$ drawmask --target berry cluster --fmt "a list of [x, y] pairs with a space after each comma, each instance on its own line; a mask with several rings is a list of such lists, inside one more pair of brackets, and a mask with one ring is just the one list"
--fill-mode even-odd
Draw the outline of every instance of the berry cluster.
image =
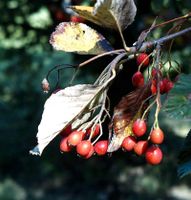
[[[157, 85], [159, 81], [159, 86], [160, 94], [168, 93], [173, 87], [174, 85], [172, 81], [167, 78], [163, 78], [162, 75], [162, 71], [161, 73], [160, 69], [153, 68], [151, 72], [152, 82], [151, 87], [151, 91], [154, 96], [157, 92], [158, 85], [157, 87]], [[139, 70], [132, 76], [132, 83], [134, 87], [139, 88], [143, 87], [145, 83], [144, 77], [142, 73], [140, 71], [140, 67], [146, 67], [149, 65], [150, 59], [149, 61], [149, 56], [145, 53], [140, 53], [137, 57], [137, 65], [139, 66]]]
[[[163, 158], [163, 154], [161, 150], [159, 145], [163, 143], [164, 139], [164, 135], [163, 131], [159, 128], [158, 119], [158, 115], [160, 108], [159, 104], [160, 94], [168, 93], [173, 86], [173, 82], [171, 82], [168, 78], [164, 78], [160, 69], [159, 68], [152, 67], [151, 73], [148, 77], [148, 83], [145, 83], [144, 76], [140, 71], [141, 67], [147, 67], [150, 61], [149, 57], [146, 53], [142, 53], [137, 56], [137, 63], [139, 66], [138, 70], [132, 77], [132, 81], [133, 85], [137, 88], [144, 88], [146, 85], [149, 91], [145, 101], [152, 99], [152, 103], [140, 102], [140, 109], [139, 107], [140, 114], [138, 118], [134, 119], [129, 119], [133, 122], [127, 125], [130, 131], [127, 135], [127, 137], [121, 136], [124, 138], [119, 146], [125, 151], [134, 151], [135, 154], [139, 156], [144, 156], [148, 164], [155, 165], [160, 164]], [[99, 156], [105, 155], [109, 152], [110, 144], [108, 140], [98, 140], [101, 135], [101, 124], [94, 123], [94, 126], [82, 131], [83, 130], [72, 130], [71, 125], [64, 129], [60, 134], [62, 137], [60, 144], [60, 148], [61, 152], [69, 152], [75, 150], [77, 154], [85, 159], [92, 157], [95, 153]], [[150, 133], [146, 136], [147, 128], [145, 117], [149, 110], [155, 103], [156, 106], [155, 120], [151, 129]], [[98, 137], [92, 142], [91, 142], [94, 137]], [[141, 112], [143, 108], [144, 113]], [[144, 109], [144, 105], [147, 105]], [[137, 91], [142, 91], [140, 90], [134, 90]]]
[[93, 138], [99, 135], [100, 128], [98, 124], [92, 133], [91, 128], [86, 130], [85, 132], [83, 131], [79, 131], [75, 130], [73, 131], [71, 130], [71, 126], [69, 126], [60, 133], [62, 137], [60, 144], [60, 148], [61, 152], [69, 152], [75, 149], [78, 155], [86, 159], [90, 158], [93, 154], [95, 154], [100, 155], [98, 156], [104, 155], [107, 153], [108, 145], [108, 141], [106, 140], [101, 140], [96, 143], [93, 145], [89, 139], [91, 133], [91, 137]]
[[[164, 78], [159, 81], [159, 86], [160, 94], [168, 93], [173, 87], [174, 85], [172, 81], [171, 82], [168, 78]], [[156, 75], [154, 75], [152, 80], [151, 91], [154, 96], [157, 92], [157, 80]], [[155, 69], [153, 69], [152, 72], [152, 74], [155, 74], [155, 70], [157, 74], [157, 70]], [[159, 75], [162, 76], [160, 71], [159, 70]]]
[[[147, 140], [140, 140], [141, 136], [145, 135], [147, 128], [146, 123], [143, 119], [138, 119], [133, 123], [132, 130], [133, 132], [131, 136], [126, 137], [123, 141], [121, 146], [123, 150], [128, 151], [134, 151], [137, 155], [141, 156], [145, 154], [146, 161], [150, 164], [155, 165], [159, 164], [162, 160], [163, 154], [161, 150], [158, 145], [162, 143], [164, 139], [164, 135], [163, 131], [159, 128], [153, 129], [150, 134]], [[99, 156], [107, 155], [108, 144], [108, 140], [101, 140], [97, 142], [93, 145], [89, 139], [88, 139], [91, 133], [91, 128], [84, 132], [84, 131], [71, 130], [71, 126], [69, 126], [60, 133], [62, 137], [60, 144], [60, 148], [61, 152], [71, 152], [72, 150], [76, 150], [77, 154], [85, 159], [87, 159], [96, 154]], [[92, 138], [99, 135], [99, 126], [98, 124], [93, 132]]]
[[[122, 144], [122, 148], [127, 151], [132, 151], [133, 149], [135, 153], [140, 156], [145, 154], [146, 161], [150, 164], [154, 165], [159, 164], [162, 160], [163, 154], [161, 150], [158, 145], [162, 143], [164, 139], [164, 135], [163, 131], [159, 128], [158, 121], [159, 120], [155, 119], [154, 125], [147, 139], [148, 140], [140, 140], [141, 136], [144, 136], [146, 132], [147, 127], [146, 126], [146, 122], [144, 121], [144, 117], [141, 118], [143, 119], [138, 119], [133, 123], [132, 130], [133, 134], [129, 136], [124, 139]], [[163, 77], [162, 72], [159, 68], [152, 67], [152, 71], [148, 77], [151, 83], [150, 86], [152, 96], [153, 95], [168, 93], [173, 87], [174, 86], [173, 82], [169, 79], [165, 77], [166, 78]], [[149, 65], [150, 61], [149, 57], [150, 56], [145, 53], [141, 53], [137, 56], [137, 60], [138, 70], [132, 77], [132, 83], [135, 88], [142, 88], [145, 84], [144, 76], [143, 75], [140, 71], [141, 67], [145, 68]], [[157, 102], [160, 97], [161, 96], [157, 96], [155, 100], [156, 104], [158, 104]], [[159, 111], [160, 108], [157, 107], [157, 109], [156, 113], [160, 112]]]
[[151, 131], [147, 140], [140, 140], [141, 136], [145, 135], [147, 128], [146, 122], [142, 119], [137, 119], [133, 124], [132, 129], [133, 133], [132, 135], [127, 137], [123, 140], [122, 147], [125, 151], [131, 151], [133, 150], [137, 155], [141, 156], [145, 154], [146, 161], [150, 164], [155, 165], [159, 164], [162, 160], [163, 156], [163, 154], [161, 150], [158, 145], [162, 143], [164, 139], [164, 135], [163, 131], [159, 128], [156, 128]]

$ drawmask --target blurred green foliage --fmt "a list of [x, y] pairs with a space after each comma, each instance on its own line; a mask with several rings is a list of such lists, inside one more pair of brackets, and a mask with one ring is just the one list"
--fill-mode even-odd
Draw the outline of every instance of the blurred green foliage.
[[191, 79], [191, 75], [180, 75], [178, 80], [172, 89], [169, 93], [168, 98], [166, 101], [164, 107], [163, 105], [163, 109], [167, 114], [168, 116], [173, 118], [176, 119], [182, 119], [191, 120], [191, 87], [190, 83]]
[[[43, 94], [41, 90], [41, 81], [53, 66], [64, 63], [76, 64], [88, 58], [87, 56], [80, 56], [53, 51], [49, 43], [49, 38], [50, 34], [58, 23], [65, 20], [69, 20], [70, 15], [64, 12], [63, 6], [68, 1], [54, 0], [11, 0], [7, 1], [0, 1], [0, 82], [0, 145], [1, 149], [0, 154], [0, 199], [5, 200], [29, 200], [45, 200], [60, 199], [69, 200], [73, 199], [78, 200], [97, 200], [154, 199], [164, 199], [183, 200], [187, 198], [183, 192], [181, 197], [177, 197], [174, 192], [173, 188], [176, 187], [179, 192], [178, 185], [182, 185], [189, 195], [191, 195], [190, 184], [186, 177], [182, 182], [175, 178], [176, 174], [176, 157], [177, 151], [182, 143], [182, 136], [175, 134], [176, 127], [172, 126], [164, 114], [161, 115], [162, 127], [165, 130], [167, 137], [163, 147], [165, 155], [163, 165], [155, 167], [145, 165], [145, 161], [141, 159], [123, 152], [118, 152], [110, 158], [93, 158], [89, 161], [83, 160], [75, 156], [75, 154], [63, 155], [59, 154], [59, 138], [52, 142], [41, 158], [29, 156], [28, 152], [36, 143], [35, 137], [38, 125], [47, 95]], [[144, 1], [137, 1], [138, 13], [135, 22], [125, 33], [127, 44], [132, 44], [144, 28], [148, 28], [158, 14], [160, 21], [179, 16], [191, 10], [191, 0], [182, 1], [178, 0], [154, 0], [152, 1], [147, 1], [146, 6]], [[171, 55], [181, 66], [183, 72], [188, 73], [191, 71], [191, 64], [190, 60], [191, 50], [191, 39], [189, 34], [187, 36], [177, 39], [173, 46]], [[104, 59], [81, 70], [77, 78], [76, 82], [92, 82], [98, 74], [105, 66], [106, 60]], [[97, 29], [108, 37], [116, 48], [123, 46], [117, 33], [100, 28]], [[73, 70], [65, 70], [61, 77], [63, 81], [61, 86], [65, 87], [71, 78]], [[150, 37], [160, 37], [166, 34], [166, 27], [155, 31]], [[56, 81], [56, 74], [53, 74], [50, 79], [53, 88]], [[87, 4], [91, 1], [73, 1], [74, 5], [80, 2]], [[183, 126], [182, 134], [186, 133]], [[168, 47], [164, 52], [168, 52]], [[113, 36], [109, 36], [112, 32]]]

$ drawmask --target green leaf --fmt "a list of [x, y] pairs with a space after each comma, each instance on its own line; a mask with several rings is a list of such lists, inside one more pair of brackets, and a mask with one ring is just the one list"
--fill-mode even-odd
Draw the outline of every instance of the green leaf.
[[190, 130], [185, 140], [184, 146], [183, 147], [180, 153], [179, 152], [178, 160], [179, 164], [178, 169], [178, 176], [181, 178], [191, 173], [191, 130]]
[[164, 105], [163, 109], [169, 116], [170, 117], [181, 120], [182, 119], [191, 120], [191, 74], [187, 75], [185, 74], [181, 74], [178, 81], [174, 86], [174, 87], [169, 93], [166, 101]]

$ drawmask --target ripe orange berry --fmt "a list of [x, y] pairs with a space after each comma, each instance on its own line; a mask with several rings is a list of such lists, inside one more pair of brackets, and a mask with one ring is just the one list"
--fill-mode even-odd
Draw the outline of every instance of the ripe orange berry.
[[84, 155], [84, 159], [89, 159], [94, 153], [94, 148], [92, 144], [91, 147], [91, 148], [89, 152], [85, 157]]
[[162, 143], [164, 139], [164, 135], [163, 131], [159, 128], [155, 128], [157, 129], [153, 129], [150, 135], [150, 139], [152, 143], [157, 144], [161, 144]]
[[68, 138], [66, 137], [67, 138], [62, 138], [60, 144], [60, 151], [63, 152], [70, 152], [72, 148], [72, 147], [68, 145]]
[[160, 148], [156, 146], [152, 145], [154, 146], [149, 147], [146, 152], [145, 157], [147, 162], [152, 165], [157, 165], [162, 161], [163, 155], [163, 154]]
[[84, 132], [80, 131], [73, 131], [68, 137], [68, 144], [72, 146], [75, 146], [79, 144], [82, 140], [84, 136]]
[[139, 137], [145, 134], [146, 133], [146, 129], [147, 129], [145, 121], [141, 119], [137, 119], [133, 124], [132, 129], [134, 134], [138, 137]]
[[90, 141], [88, 140], [84, 140], [82, 141], [77, 145], [76, 150], [79, 155], [84, 156], [88, 155], [91, 150], [92, 145]]
[[129, 136], [125, 138], [122, 143], [122, 148], [125, 150], [129, 151], [133, 150], [134, 147], [136, 143], [137, 142], [135, 137], [131, 136]]
[[108, 145], [108, 141], [106, 140], [102, 140], [100, 141], [99, 141], [95, 144], [94, 149], [98, 156], [99, 155], [105, 155], [107, 153]]
[[144, 154], [146, 151], [148, 147], [148, 142], [146, 141], [139, 141], [135, 144], [134, 149], [135, 153], [140, 156]]

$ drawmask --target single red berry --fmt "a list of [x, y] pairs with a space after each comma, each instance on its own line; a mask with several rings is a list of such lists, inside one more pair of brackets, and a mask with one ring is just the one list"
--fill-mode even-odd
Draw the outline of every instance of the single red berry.
[[[92, 137], [92, 138], [97, 137], [95, 136], [99, 135], [100, 131], [100, 125], [98, 124], [97, 123], [94, 129], [94, 131]], [[88, 128], [86, 132], [88, 136], [89, 135], [91, 134], [92, 127], [89, 128], [89, 130]]]
[[138, 137], [139, 137], [145, 134], [147, 127], [146, 126], [146, 122], [142, 119], [137, 119], [133, 124], [132, 129], [133, 133]]
[[73, 126], [69, 125], [63, 129], [60, 133], [61, 136], [65, 137], [69, 135], [72, 131], [72, 127]]
[[129, 136], [125, 138], [122, 143], [122, 148], [125, 150], [129, 151], [133, 150], [134, 147], [136, 143], [137, 142], [135, 137], [131, 136]]
[[67, 138], [62, 138], [60, 144], [60, 151], [65, 152], [70, 152], [72, 148], [72, 147], [68, 145], [68, 138], [66, 137]]
[[146, 151], [148, 147], [148, 142], [146, 141], [139, 141], [135, 144], [134, 148], [134, 152], [138, 155], [140, 156], [144, 154]]
[[159, 74], [159, 76], [162, 76], [162, 73], [159, 69], [153, 68], [151, 72], [152, 77], [155, 78], [157, 77], [157, 74]]
[[79, 23], [83, 23], [85, 20], [81, 17], [73, 15], [73, 16], [70, 17], [70, 21], [72, 22]]
[[173, 87], [174, 85], [175, 84], [168, 79], [166, 78], [163, 79], [164, 89], [164, 93], [168, 93]]
[[132, 82], [133, 86], [138, 88], [143, 86], [144, 84], [144, 78], [143, 74], [139, 71], [137, 71], [132, 77]]
[[156, 86], [157, 85], [157, 81], [154, 77], [152, 80], [152, 84]]
[[164, 85], [166, 86], [166, 85], [169, 81], [169, 79], [167, 78], [165, 78], [162, 80]]
[[157, 92], [157, 86], [156, 85], [152, 83], [151, 86], [151, 92], [154, 96]]
[[163, 94], [165, 89], [165, 86], [163, 81], [160, 81], [159, 84], [160, 89], [160, 93]]
[[107, 153], [108, 145], [108, 141], [106, 140], [102, 140], [100, 141], [99, 141], [95, 144], [94, 149], [98, 156], [99, 155], [105, 155]]
[[75, 146], [79, 144], [82, 140], [84, 136], [84, 132], [80, 131], [73, 131], [68, 137], [68, 144], [72, 146]]
[[152, 143], [157, 144], [161, 144], [162, 143], [164, 139], [164, 135], [163, 131], [159, 128], [155, 128], [157, 129], [153, 129], [150, 135], [150, 139]]
[[165, 89], [166, 87], [166, 91], [167, 93], [174, 87], [174, 83], [173, 82], [169, 80], [169, 81], [166, 86]]
[[89, 152], [85, 157], [84, 155], [84, 159], [89, 159], [94, 153], [94, 148], [92, 144], [91, 147], [91, 148]]
[[145, 155], [146, 159], [147, 162], [152, 165], [156, 165], [160, 163], [162, 161], [163, 155], [163, 154], [160, 148], [156, 146], [152, 145], [154, 146], [149, 147], [147, 150]]
[[148, 66], [149, 62], [149, 58], [147, 54], [145, 53], [140, 53], [137, 57], [137, 65], [140, 65], [142, 62], [142, 66], [146, 66], [144, 67]]
[[77, 145], [76, 150], [79, 155], [84, 156], [88, 155], [91, 149], [92, 143], [88, 140], [84, 140], [82, 141]]
[[[154, 96], [157, 92], [157, 82], [154, 78], [152, 81], [151, 87], [151, 91]], [[165, 89], [165, 85], [164, 85], [163, 81], [160, 81], [159, 83], [160, 93], [163, 94]]]

